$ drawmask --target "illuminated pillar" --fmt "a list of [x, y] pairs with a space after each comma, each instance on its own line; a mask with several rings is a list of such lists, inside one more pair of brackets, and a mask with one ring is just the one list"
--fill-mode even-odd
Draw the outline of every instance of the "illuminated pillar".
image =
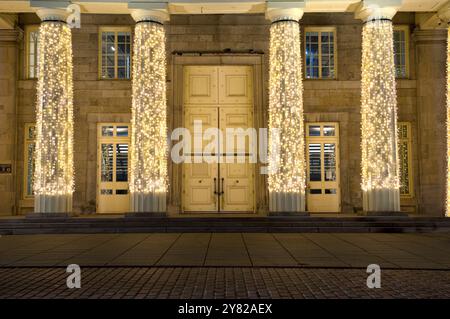
[[73, 162], [73, 98], [72, 75], [72, 45], [71, 30], [65, 22], [66, 14], [65, 10], [51, 9], [38, 9], [37, 13], [42, 21], [39, 29], [37, 99], [36, 108], [36, 140], [34, 186], [35, 201], [34, 212], [39, 213], [66, 213], [72, 211], [72, 196], [74, 189]]
[[446, 199], [445, 212], [445, 216], [450, 217], [450, 91], [449, 93], [450, 87], [450, 25], [447, 29], [447, 123], [446, 121], [447, 129], [447, 180]]
[[167, 175], [167, 158], [168, 154], [167, 135], [166, 79], [165, 32], [163, 22], [169, 19], [168, 11], [133, 9], [132, 15], [136, 22], [134, 38], [133, 59], [131, 139], [130, 166], [130, 212], [164, 213], [166, 211]]
[[[305, 211], [305, 174], [306, 168], [305, 155], [303, 105], [302, 67], [299, 21], [303, 14], [300, 3], [290, 3], [290, 7], [286, 7], [286, 3], [280, 4], [269, 2], [266, 15], [272, 22], [270, 29], [270, 55], [269, 88], [269, 172], [268, 180], [269, 196], [269, 209], [271, 213], [297, 213]], [[272, 130], [277, 129], [277, 133]]]
[[[400, 212], [399, 181], [399, 165], [397, 143], [397, 106], [393, 43], [393, 29], [392, 18], [395, 14], [400, 1], [393, 1], [387, 7], [371, 6], [364, 8], [368, 14], [365, 20], [363, 28], [362, 55], [361, 106], [361, 145], [362, 155], [361, 172], [363, 196], [363, 210], [368, 213], [385, 212]], [[366, 6], [370, 1], [365, 1]]]

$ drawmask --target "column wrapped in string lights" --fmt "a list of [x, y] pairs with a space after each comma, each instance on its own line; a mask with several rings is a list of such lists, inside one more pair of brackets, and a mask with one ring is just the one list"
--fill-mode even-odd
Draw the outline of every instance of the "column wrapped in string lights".
[[446, 107], [447, 115], [446, 119], [447, 137], [446, 141], [447, 147], [447, 156], [446, 160], [447, 164], [447, 177], [446, 198], [445, 215], [450, 218], [450, 25], [447, 31], [447, 109]]
[[72, 211], [72, 196], [74, 189], [73, 146], [73, 95], [72, 72], [72, 43], [71, 30], [63, 20], [65, 16], [42, 10], [37, 12], [43, 21], [39, 28], [37, 97], [36, 110], [36, 141], [34, 183], [33, 187], [35, 198], [35, 213], [66, 213]]
[[362, 75], [361, 126], [362, 174], [363, 206], [365, 212], [396, 212], [400, 210], [399, 186], [399, 165], [397, 143], [397, 107], [395, 73], [393, 47], [393, 26], [390, 17], [380, 16], [371, 18], [363, 25], [362, 59]]
[[165, 37], [165, 31], [161, 21], [152, 15], [132, 14], [136, 21], [134, 39], [132, 93], [131, 143], [130, 162], [130, 208], [132, 212], [162, 213], [166, 211], [166, 195], [168, 187], [167, 164], [168, 149], [167, 140], [166, 78]]
[[269, 108], [269, 174], [268, 178], [269, 200], [269, 209], [271, 213], [294, 212], [305, 212], [305, 173], [306, 169], [305, 158], [303, 103], [302, 67], [299, 20], [303, 13], [299, 8], [289, 11], [278, 10], [275, 15], [271, 17], [272, 23], [270, 30]]

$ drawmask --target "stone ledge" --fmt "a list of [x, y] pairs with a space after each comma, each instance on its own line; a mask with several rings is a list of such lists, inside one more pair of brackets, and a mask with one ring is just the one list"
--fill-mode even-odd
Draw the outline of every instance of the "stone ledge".
[[310, 216], [310, 213], [308, 212], [269, 212], [267, 216], [270, 217], [306, 217]]
[[124, 216], [126, 218], [151, 218], [158, 217], [156, 218], [166, 217], [168, 216], [166, 212], [153, 212], [155, 213], [149, 212], [127, 212], [129, 213], [125, 213]]
[[34, 213], [29, 213], [24, 216], [28, 219], [38, 218], [40, 219], [51, 218], [67, 218], [71, 217], [71, 214], [69, 213], [36, 213], [32, 212]]
[[369, 211], [367, 212], [361, 211], [357, 214], [361, 216], [374, 217], [408, 217], [408, 214], [404, 212], [394, 211]]

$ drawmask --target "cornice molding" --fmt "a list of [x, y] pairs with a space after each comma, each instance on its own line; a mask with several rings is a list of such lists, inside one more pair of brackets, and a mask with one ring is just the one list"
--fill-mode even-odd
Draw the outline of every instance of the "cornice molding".
[[439, 29], [438, 29], [417, 30], [417, 29], [412, 33], [412, 38], [415, 43], [418, 44], [428, 42], [426, 43], [433, 42], [446, 42], [447, 40], [447, 30]]
[[4, 43], [5, 42], [15, 43], [21, 41], [21, 40], [23, 36], [23, 32], [21, 29], [15, 28], [17, 29], [0, 29], [0, 42]]

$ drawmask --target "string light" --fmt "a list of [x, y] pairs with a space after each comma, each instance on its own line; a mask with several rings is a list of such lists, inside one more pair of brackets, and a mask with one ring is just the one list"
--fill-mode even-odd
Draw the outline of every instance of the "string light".
[[139, 22], [135, 28], [132, 91], [132, 115], [131, 122], [132, 128], [130, 162], [130, 193], [141, 194], [167, 193], [167, 135], [166, 112], [166, 87], [165, 78], [166, 74], [165, 63], [165, 34], [163, 25], [152, 22]]
[[447, 46], [447, 116], [446, 120], [447, 132], [447, 178], [446, 199], [446, 209], [445, 213], [447, 217], [450, 217], [450, 27], [448, 27]]
[[[374, 190], [387, 191], [398, 190], [400, 186], [397, 143], [397, 111], [395, 77], [394, 57], [393, 52], [393, 29], [392, 22], [388, 20], [373, 20], [367, 22], [363, 28], [362, 59], [362, 92], [361, 115], [361, 127], [362, 139], [361, 143], [362, 155], [362, 190], [368, 193]], [[391, 210], [397, 210], [394, 206]], [[394, 200], [396, 206], [398, 201]], [[383, 200], [388, 201], [388, 197]]]
[[[278, 128], [279, 139], [274, 136], [272, 131], [269, 132], [269, 166], [268, 187], [270, 193], [291, 193], [305, 195], [305, 164], [303, 106], [303, 91], [301, 61], [299, 24], [295, 21], [276, 21], [270, 27], [270, 68], [269, 91], [269, 129]], [[275, 148], [274, 143], [279, 140], [279, 147]]]
[[71, 197], [74, 190], [73, 149], [73, 96], [72, 73], [72, 42], [70, 29], [64, 22], [43, 21], [39, 29], [39, 41], [38, 50], [39, 54], [37, 92], [36, 119], [36, 138], [34, 182], [33, 186], [37, 204], [34, 209], [42, 212], [58, 208], [38, 204], [40, 197], [60, 195], [68, 196], [64, 209], [69, 210], [71, 205]]

